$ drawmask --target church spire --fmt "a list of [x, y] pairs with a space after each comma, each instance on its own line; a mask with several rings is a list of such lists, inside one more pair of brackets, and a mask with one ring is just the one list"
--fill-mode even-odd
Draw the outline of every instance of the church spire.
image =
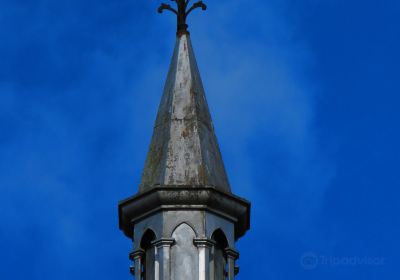
[[230, 188], [215, 134], [201, 79], [189, 35], [181, 34], [177, 39], [175, 48], [154, 128], [153, 135], [140, 186], [140, 193], [158, 186], [185, 186], [198, 187], [202, 186], [212, 187], [222, 191], [230, 193]]
[[118, 206], [119, 216], [119, 227], [133, 242], [133, 250], [129, 256], [132, 261], [131, 272], [137, 280], [228, 280], [233, 280], [238, 270], [236, 264], [239, 254], [235, 248], [235, 242], [246, 233], [250, 226], [250, 202], [232, 194], [216, 138], [203, 87], [187, 28], [186, 19], [187, 15], [196, 8], [206, 8], [202, 1], [197, 2], [188, 9], [190, 0], [173, 0], [178, 6], [177, 10], [163, 3], [158, 11], [169, 10], [177, 14], [178, 20], [178, 30], [175, 48], [154, 128], [153, 134], [138, 193], [120, 202]]

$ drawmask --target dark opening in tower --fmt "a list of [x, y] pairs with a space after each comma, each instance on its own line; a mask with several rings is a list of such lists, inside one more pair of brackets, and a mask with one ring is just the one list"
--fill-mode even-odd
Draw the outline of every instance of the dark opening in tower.
[[156, 236], [152, 230], [148, 229], [143, 236], [141, 241], [140, 246], [144, 251], [144, 258], [143, 256], [141, 271], [142, 271], [141, 276], [141, 280], [154, 280], [154, 273], [155, 253], [155, 249], [153, 244], [152, 243], [156, 238]]
[[215, 245], [213, 247], [211, 254], [211, 265], [210, 269], [211, 279], [216, 280], [225, 280], [227, 276], [227, 261], [226, 256], [224, 251], [228, 246], [227, 238], [222, 230], [218, 228], [212, 236], [212, 240], [215, 241]]

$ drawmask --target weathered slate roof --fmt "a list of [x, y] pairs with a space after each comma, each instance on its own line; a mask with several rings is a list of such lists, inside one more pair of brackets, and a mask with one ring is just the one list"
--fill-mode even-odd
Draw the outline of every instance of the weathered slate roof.
[[198, 187], [211, 187], [229, 193], [231, 192], [223, 162], [215, 134], [201, 79], [189, 35], [185, 34], [178, 36], [175, 48], [157, 117], [151, 143], [138, 192], [143, 193], [155, 187], [173, 186]]

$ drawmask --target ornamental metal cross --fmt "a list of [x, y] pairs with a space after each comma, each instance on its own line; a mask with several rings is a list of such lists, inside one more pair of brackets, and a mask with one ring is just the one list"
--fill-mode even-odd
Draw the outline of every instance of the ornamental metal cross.
[[202, 10], [206, 10], [207, 6], [202, 2], [204, 1], [199, 1], [195, 3], [188, 9], [189, 4], [191, 0], [170, 0], [177, 3], [177, 9], [172, 8], [171, 5], [163, 3], [161, 5], [158, 9], [158, 12], [161, 13], [165, 10], [168, 10], [172, 12], [177, 15], [177, 34], [180, 35], [184, 34], [188, 34], [186, 20], [187, 16], [194, 10], [197, 8], [201, 8]]

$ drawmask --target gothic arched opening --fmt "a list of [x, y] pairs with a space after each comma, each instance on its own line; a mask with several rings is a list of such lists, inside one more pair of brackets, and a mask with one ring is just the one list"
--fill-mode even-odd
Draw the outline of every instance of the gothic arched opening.
[[226, 270], [227, 262], [226, 257], [224, 251], [229, 245], [226, 237], [224, 233], [221, 229], [217, 229], [213, 234], [211, 238], [215, 243], [211, 251], [210, 266], [211, 264], [210, 271], [210, 275], [212, 280], [222, 280], [226, 279], [227, 273], [227, 268]]
[[181, 223], [173, 232], [172, 237], [175, 241], [174, 245], [171, 249], [171, 279], [176, 280], [189, 280], [198, 278], [199, 271], [198, 268], [199, 259], [198, 256], [198, 251], [193, 242], [196, 237], [196, 234], [192, 227], [185, 223]]
[[155, 234], [152, 230], [148, 229], [147, 229], [141, 240], [140, 245], [141, 249], [143, 249], [145, 253], [143, 257], [141, 270], [142, 272], [141, 280], [154, 280], [154, 275], [155, 267], [154, 269], [155, 257], [155, 249], [153, 244], [152, 243], [156, 238]]

